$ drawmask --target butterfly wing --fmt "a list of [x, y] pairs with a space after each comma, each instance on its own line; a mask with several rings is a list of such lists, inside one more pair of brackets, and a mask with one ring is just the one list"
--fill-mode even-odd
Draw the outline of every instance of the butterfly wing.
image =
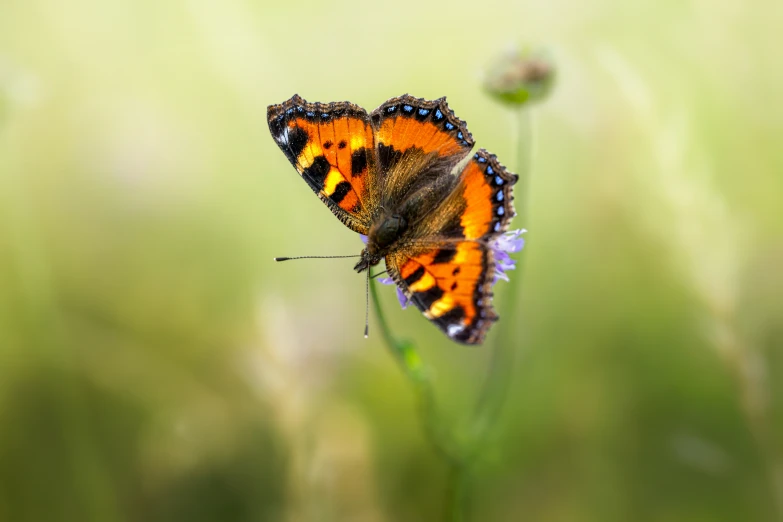
[[375, 185], [377, 176], [373, 132], [368, 115], [364, 109], [348, 102], [336, 102], [327, 104], [309, 103], [297, 95], [281, 104], [269, 106], [267, 112], [270, 131], [277, 144], [308, 185], [344, 224], [356, 232], [367, 234], [378, 199], [372, 189]]
[[458, 118], [448, 106], [444, 97], [433, 101], [416, 98], [406, 94], [389, 100], [373, 111], [370, 116], [375, 132], [375, 144], [380, 176], [379, 180], [382, 205], [386, 208], [397, 206], [423, 187], [432, 185], [452, 171], [459, 161], [466, 157], [475, 143], [464, 122]]
[[512, 188], [518, 177], [507, 171], [497, 160], [495, 156], [482, 149], [471, 158], [459, 174], [452, 190], [413, 230], [410, 241], [385, 258], [388, 272], [405, 294], [424, 314], [453, 340], [469, 344], [480, 344], [492, 323], [498, 318], [491, 304], [491, 288], [495, 281], [495, 254], [492, 247], [493, 241], [505, 231], [514, 215]]

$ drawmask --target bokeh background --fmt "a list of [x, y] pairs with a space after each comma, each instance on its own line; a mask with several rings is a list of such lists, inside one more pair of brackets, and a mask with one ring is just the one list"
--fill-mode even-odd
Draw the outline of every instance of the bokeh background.
[[414, 393], [371, 323], [370, 340], [363, 339], [364, 279], [352, 272], [352, 260], [304, 261], [276, 266], [273, 255], [358, 253], [362, 244], [309, 191], [268, 135], [265, 108], [297, 93], [312, 101], [350, 100], [370, 109], [405, 91], [427, 99], [445, 95], [481, 145], [515, 169], [514, 114], [481, 91], [482, 70], [510, 45], [543, 44], [558, 65], [557, 84], [550, 99], [534, 109], [535, 144], [526, 215], [525, 276], [497, 290], [519, 292], [515, 334], [478, 348], [452, 344], [414, 310], [399, 310], [392, 287], [379, 289], [394, 334], [415, 341], [430, 372], [444, 424], [456, 426], [471, 412], [495, 344], [512, 345], [516, 358], [506, 402], [471, 471], [464, 518], [485, 521], [783, 521], [783, 107], [779, 41], [783, 4], [774, 0], [753, 2], [592, 0], [356, 3], [351, 2], [171, 1], [5, 0], [0, 7], [0, 521], [439, 521], [448, 489], [447, 468], [423, 435]]

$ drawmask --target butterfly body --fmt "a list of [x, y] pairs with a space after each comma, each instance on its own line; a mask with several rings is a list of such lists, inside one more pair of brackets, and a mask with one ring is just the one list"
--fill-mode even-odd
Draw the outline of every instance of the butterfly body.
[[367, 246], [361, 253], [361, 259], [355, 267], [355, 270], [360, 273], [379, 263], [384, 259], [388, 252], [392, 251], [403, 237], [408, 227], [406, 219], [402, 216], [394, 214], [395, 215], [384, 215], [371, 226], [367, 238]]
[[362, 272], [384, 260], [390, 276], [410, 300], [451, 339], [468, 344], [480, 343], [497, 316], [491, 305], [496, 256], [492, 246], [514, 216], [512, 187], [518, 177], [505, 169], [493, 155], [482, 149], [465, 162], [474, 142], [463, 121], [457, 118], [443, 99], [428, 101], [406, 95], [388, 100], [370, 114], [350, 102], [309, 103], [298, 96], [268, 108], [269, 127], [274, 140], [314, 192], [347, 227], [367, 237], [367, 244], [354, 270]]

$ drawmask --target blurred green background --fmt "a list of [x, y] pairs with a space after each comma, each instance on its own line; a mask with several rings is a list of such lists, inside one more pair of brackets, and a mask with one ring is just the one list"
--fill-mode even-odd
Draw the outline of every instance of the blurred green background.
[[[779, 41], [783, 4], [774, 0], [754, 2], [592, 0], [364, 3], [303, 1], [273, 8], [261, 1], [4, 1], [0, 7], [0, 521], [431, 521], [442, 517], [447, 469], [422, 436], [414, 394], [371, 324], [370, 340], [363, 339], [364, 282], [347, 259], [274, 265], [273, 255], [358, 253], [362, 244], [310, 193], [268, 134], [265, 107], [298, 93], [310, 101], [350, 100], [369, 109], [405, 92], [429, 99], [445, 95], [478, 141], [515, 171], [514, 115], [481, 92], [482, 70], [508, 46], [540, 42], [550, 50], [559, 72], [552, 98], [535, 109], [535, 153], [526, 222], [525, 277], [497, 290], [521, 292], [514, 318], [522, 333], [509, 340], [518, 354], [506, 403], [470, 475], [467, 521], [783, 521], [783, 110]], [[382, 287], [382, 300], [396, 334], [416, 341], [431, 373], [446, 423], [457, 423], [472, 409], [495, 338], [481, 348], [451, 344], [415, 310], [399, 310], [392, 287]]]

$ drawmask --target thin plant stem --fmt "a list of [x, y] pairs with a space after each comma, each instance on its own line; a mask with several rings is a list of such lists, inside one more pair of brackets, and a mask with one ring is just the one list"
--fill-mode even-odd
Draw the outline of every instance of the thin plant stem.
[[521, 107], [515, 112], [517, 132], [517, 160], [516, 167], [519, 178], [517, 182], [515, 191], [517, 202], [517, 220], [524, 225], [527, 221], [528, 196], [534, 149], [534, 138], [533, 119], [531, 110], [525, 107]]
[[447, 487], [446, 503], [444, 507], [445, 520], [455, 522], [463, 522], [465, 519], [465, 508], [467, 473], [464, 465], [460, 464], [450, 466]]
[[460, 451], [445, 429], [440, 423], [432, 383], [424, 366], [416, 346], [410, 341], [397, 339], [392, 334], [385, 317], [379, 298], [375, 280], [370, 278], [370, 296], [378, 320], [378, 324], [383, 340], [402, 369], [409, 382], [415, 390], [419, 408], [422, 425], [428, 441], [435, 451], [451, 466], [457, 465], [461, 462]]

